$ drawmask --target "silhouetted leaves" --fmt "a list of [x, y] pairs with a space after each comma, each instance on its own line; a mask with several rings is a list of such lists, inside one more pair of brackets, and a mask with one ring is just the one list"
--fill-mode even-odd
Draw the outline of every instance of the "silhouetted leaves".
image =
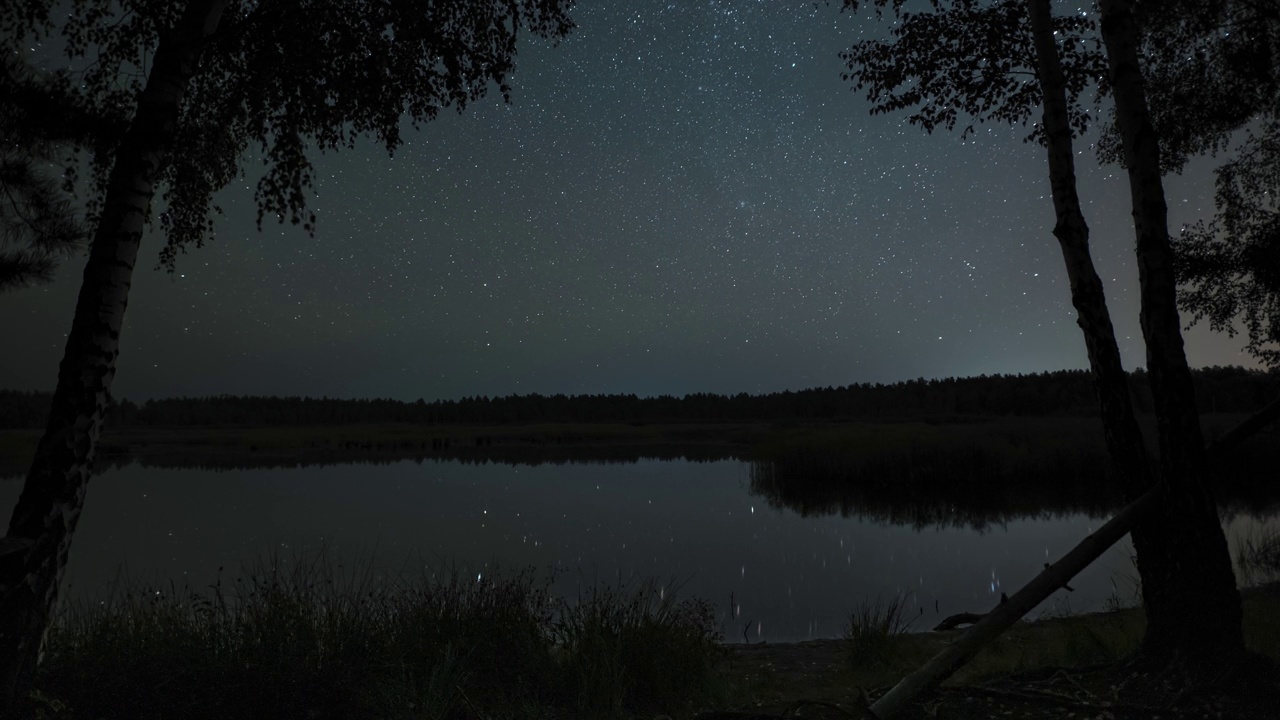
[[[188, 88], [172, 153], [160, 176], [165, 186], [159, 219], [168, 239], [160, 261], [172, 271], [177, 253], [210, 237], [215, 208], [211, 195], [243, 174], [246, 160], [258, 160], [266, 167], [255, 191], [259, 222], [272, 217], [314, 230], [316, 218], [305, 200], [314, 179], [310, 153], [352, 147], [358, 137], [371, 135], [391, 153], [401, 144], [401, 118], [416, 126], [450, 107], [460, 111], [496, 86], [505, 99], [511, 99], [507, 77], [514, 67], [517, 37], [525, 31], [557, 40], [573, 29], [568, 13], [573, 0], [478, 0], [438, 2], [407, 0], [331, 0], [327, 2], [231, 0]], [[98, 117], [130, 117], [162, 33], [173, 25], [187, 2], [180, 0], [77, 0], [75, 11], [50, 19], [51, 2], [28, 3], [5, 0], [3, 29], [8, 46], [31, 34], [61, 33], [72, 61], [85, 66], [76, 79], [76, 101]], [[93, 172], [100, 191], [114, 160], [113, 148], [94, 148]], [[100, 195], [87, 203], [90, 223], [100, 211]]]
[[[889, 8], [894, 16], [889, 40], [863, 40], [841, 55], [849, 67], [843, 78], [865, 93], [874, 114], [910, 110], [909, 121], [931, 133], [936, 128], [953, 130], [962, 122], [962, 138], [987, 121], [1023, 126], [1041, 110], [1040, 88], [1036, 78], [1035, 58], [1023, 0], [984, 2], [977, 0], [936, 0], [928, 12], [907, 12], [897, 2], [874, 2], [878, 12]], [[1096, 35], [1096, 23], [1086, 14], [1053, 18], [1068, 91], [1070, 122], [1077, 135], [1087, 130], [1091, 117], [1080, 101], [1090, 84], [1105, 91], [1105, 58]], [[859, 2], [846, 0], [846, 7], [857, 9]], [[1038, 125], [1027, 139], [1035, 139], [1040, 133]]]
[[[1260, 117], [1276, 118], [1280, 76], [1274, 40], [1280, 30], [1280, 4], [1250, 0], [1165, 0], [1157, 3], [1137, 3], [1134, 8], [1144, 33], [1142, 49], [1149, 110], [1160, 138], [1161, 162], [1166, 171], [1179, 172], [1192, 156], [1225, 152], [1237, 144], [1236, 132]], [[1106, 161], [1120, 163], [1122, 158], [1114, 128], [1107, 123], [1100, 144], [1100, 156]]]
[[1229, 152], [1233, 155], [1216, 170], [1215, 217], [1186, 228], [1176, 243], [1181, 307], [1197, 320], [1207, 319], [1213, 329], [1234, 335], [1241, 320], [1249, 340], [1245, 349], [1271, 367], [1280, 366], [1280, 94], [1280, 56], [1274, 39], [1280, 35], [1280, 5], [1239, 0], [1169, 0], [1163, 11], [1143, 17], [1152, 30], [1144, 47], [1149, 61], [1147, 77], [1153, 119], [1161, 136], [1162, 163], [1168, 170], [1180, 170], [1192, 155]]
[[1242, 319], [1248, 338], [1247, 350], [1271, 367], [1280, 366], [1280, 208], [1277, 204], [1277, 193], [1280, 189], [1280, 124], [1273, 123], [1262, 132], [1248, 135], [1239, 156], [1224, 165], [1217, 171], [1216, 214], [1212, 220], [1185, 228], [1178, 242], [1178, 277], [1185, 285], [1180, 295], [1180, 304], [1198, 320], [1207, 318], [1212, 328], [1235, 336], [1237, 319]]
[[67, 75], [39, 73], [30, 67], [22, 54], [13, 53], [0, 60], [0, 96], [6, 99], [0, 106], [0, 216], [0, 292], [50, 280], [59, 262], [79, 250], [88, 234], [69, 195], [73, 174], [60, 183], [55, 171], [58, 166], [74, 163], [68, 148], [75, 143], [90, 144], [109, 141], [118, 135], [123, 124], [116, 119], [92, 116], [78, 105]]
[[[1236, 322], [1243, 321], [1251, 353], [1273, 367], [1280, 363], [1280, 255], [1280, 177], [1275, 167], [1280, 139], [1280, 54], [1274, 40], [1280, 33], [1280, 3], [1246, 0], [1167, 0], [1137, 4], [1148, 105], [1161, 142], [1161, 163], [1166, 172], [1180, 171], [1192, 156], [1231, 151], [1235, 156], [1217, 170], [1216, 216], [1186, 229], [1178, 243], [1181, 308], [1199, 319], [1207, 318], [1214, 329], [1234, 334]], [[887, 39], [862, 40], [841, 55], [849, 67], [843, 77], [865, 93], [874, 114], [908, 110], [908, 121], [928, 131], [960, 128], [963, 138], [987, 121], [1026, 125], [1038, 113], [1041, 104], [1024, 0], [932, 0], [925, 11], [907, 11], [896, 0], [844, 1], [849, 10], [868, 5], [892, 20]], [[1070, 124], [1076, 136], [1085, 131], [1096, 113], [1086, 109], [1084, 95], [1093, 87], [1096, 105], [1109, 91], [1105, 60], [1092, 11], [1082, 11], [1052, 19], [1068, 90]], [[1123, 161], [1113, 122], [1104, 122], [1098, 145], [1099, 157], [1108, 163]], [[1037, 125], [1027, 139], [1040, 139]]]

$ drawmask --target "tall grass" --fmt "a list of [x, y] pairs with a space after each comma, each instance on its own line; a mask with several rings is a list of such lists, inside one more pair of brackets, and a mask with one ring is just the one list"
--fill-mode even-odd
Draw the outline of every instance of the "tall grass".
[[46, 717], [55, 702], [64, 708], [56, 718], [300, 718], [410, 718], [627, 717], [637, 709], [696, 708], [710, 704], [719, 650], [716, 631], [706, 604], [662, 595], [654, 602], [649, 584], [632, 589], [600, 587], [574, 606], [551, 598], [548, 579], [524, 572], [390, 579], [364, 569], [343, 574], [322, 554], [290, 562], [264, 561], [228, 587], [219, 582], [203, 590], [133, 586], [99, 602], [81, 602], [66, 609], [51, 628], [37, 685]]
[[854, 670], [891, 665], [896, 658], [895, 649], [895, 639], [908, 632], [914, 619], [906, 616], [906, 597], [896, 596], [886, 602], [879, 598], [873, 601], [863, 600], [854, 608], [844, 629], [843, 637], [848, 643], [850, 661]]
[[650, 580], [631, 587], [595, 586], [573, 605], [566, 605], [552, 631], [563, 666], [569, 671], [579, 694], [574, 703], [582, 710], [603, 716], [615, 715], [625, 707], [650, 712], [678, 709], [688, 710], [689, 701], [715, 692], [719, 681], [714, 668], [725, 652], [719, 645], [719, 631], [711, 604], [704, 600], [676, 600], [676, 593]]

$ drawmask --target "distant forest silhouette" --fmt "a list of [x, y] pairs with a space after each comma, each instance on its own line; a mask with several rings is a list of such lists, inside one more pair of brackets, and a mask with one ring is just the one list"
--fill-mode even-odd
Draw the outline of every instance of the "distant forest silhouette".
[[[760, 394], [723, 395], [704, 393], [675, 396], [639, 397], [633, 394], [476, 396], [453, 400], [407, 402], [390, 399], [342, 399], [293, 397], [221, 396], [151, 400], [140, 404], [124, 399], [112, 404], [107, 420], [111, 427], [206, 426], [270, 426], [393, 423], [448, 425], [566, 423], [761, 422], [855, 420], [887, 421], [958, 416], [1096, 416], [1097, 404], [1089, 371], [1067, 370], [1046, 373], [905, 381], [891, 384], [862, 384]], [[1280, 394], [1280, 372], [1251, 370], [1238, 367], [1213, 367], [1194, 371], [1198, 406], [1201, 412], [1252, 413]], [[0, 428], [39, 428], [45, 424], [51, 400], [51, 393], [0, 390]], [[1151, 396], [1147, 373], [1139, 369], [1130, 375], [1136, 410], [1150, 413]]]

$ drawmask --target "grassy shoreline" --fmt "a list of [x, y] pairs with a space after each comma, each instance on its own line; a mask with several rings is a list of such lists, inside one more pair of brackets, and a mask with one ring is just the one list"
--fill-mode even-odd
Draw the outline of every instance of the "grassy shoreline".
[[715, 667], [723, 655], [709, 604], [661, 591], [656, 583], [594, 587], [572, 602], [551, 597], [548, 579], [529, 571], [391, 579], [359, 567], [346, 571], [322, 552], [305, 557], [256, 563], [244, 580], [200, 589], [137, 585], [63, 608], [51, 629], [37, 679], [34, 712], [61, 718], [348, 718], [612, 718], [669, 707], [685, 714], [721, 692]]
[[[723, 644], [709, 603], [660, 591], [656, 583], [594, 587], [573, 601], [555, 600], [532, 572], [387, 581], [366, 570], [337, 571], [322, 553], [301, 560], [260, 563], [246, 581], [198, 590], [138, 585], [100, 600], [65, 607], [51, 631], [29, 716], [48, 718], [367, 718], [577, 718], [690, 717], [710, 709], [777, 713], [800, 698], [856, 709], [863, 689], [886, 688], [945, 647], [964, 631], [926, 632], [901, 621], [888, 603], [853, 608], [844, 638], [793, 643]], [[1051, 668], [1076, 669], [1117, 662], [1136, 649], [1145, 625], [1140, 609], [1116, 608], [1108, 612], [1019, 622], [952, 678], [945, 687], [963, 688]], [[1280, 584], [1242, 590], [1248, 648], [1274, 661], [1280, 659]]]

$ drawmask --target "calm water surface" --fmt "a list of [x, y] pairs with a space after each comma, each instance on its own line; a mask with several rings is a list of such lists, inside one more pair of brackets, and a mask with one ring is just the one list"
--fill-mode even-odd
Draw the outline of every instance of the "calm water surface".
[[[154, 469], [131, 465], [94, 479], [71, 555], [64, 593], [82, 597], [103, 593], [121, 573], [140, 580], [172, 579], [199, 588], [213, 581], [220, 566], [224, 583], [237, 576], [243, 563], [275, 553], [285, 558], [322, 547], [348, 563], [369, 560], [389, 573], [446, 572], [451, 568], [479, 576], [496, 568], [533, 567], [555, 573], [554, 592], [570, 599], [594, 583], [657, 579], [666, 590], [713, 601], [728, 640], [782, 641], [839, 636], [849, 611], [860, 601], [906, 595], [918, 628], [929, 628], [946, 614], [988, 611], [1003, 591], [1012, 594], [1047, 562], [1055, 560], [1103, 521], [1082, 516], [1017, 521], [979, 531], [965, 528], [916, 529], [836, 516], [803, 518], [791, 511], [773, 508], [749, 492], [747, 463], [731, 461], [700, 463], [652, 460], [629, 464], [585, 464], [526, 466], [466, 465], [453, 461], [230, 471]], [[1072, 582], [1075, 592], [1059, 591], [1033, 613], [1100, 610], [1113, 592], [1132, 602], [1134, 572], [1126, 539]], [[1232, 520], [1226, 529], [1231, 543], [1263, 521], [1245, 517]], [[21, 480], [0, 482], [0, 507], [12, 508]]]

